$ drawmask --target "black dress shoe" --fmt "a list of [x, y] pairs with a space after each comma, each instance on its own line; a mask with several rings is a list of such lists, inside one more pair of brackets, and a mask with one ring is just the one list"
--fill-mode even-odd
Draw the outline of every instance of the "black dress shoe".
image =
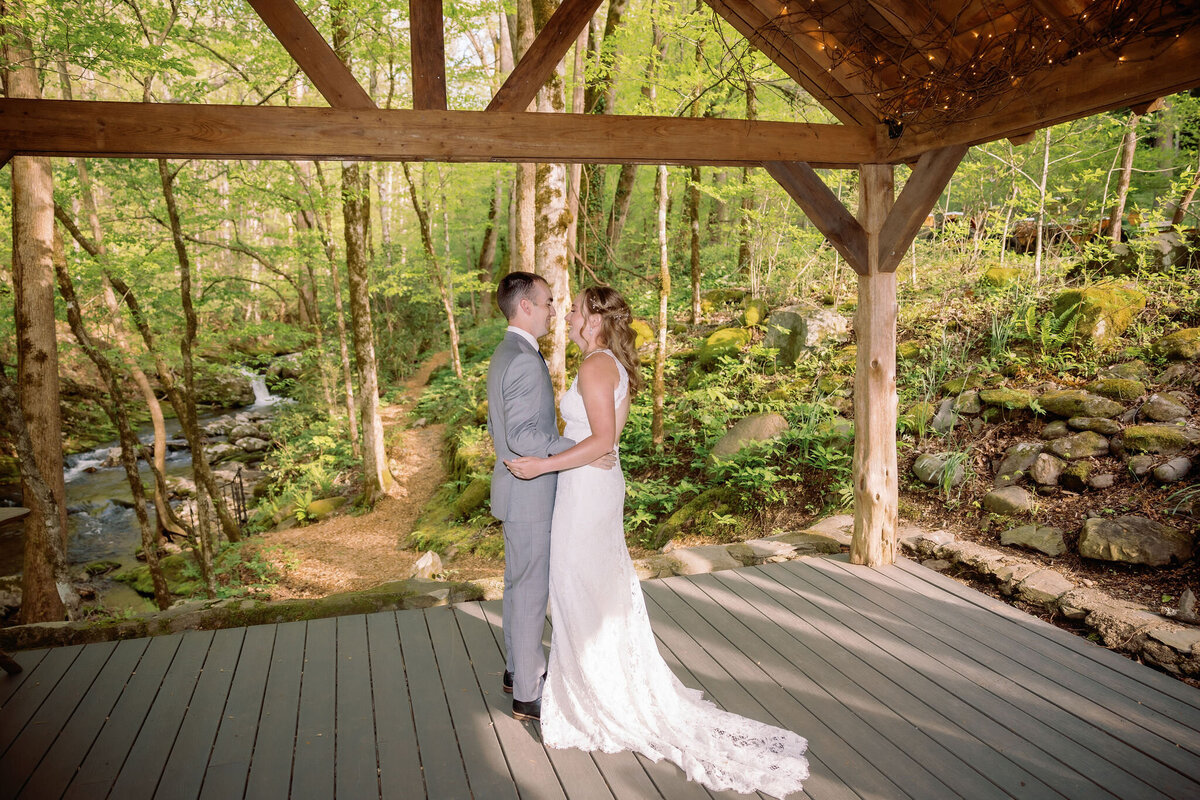
[[514, 680], [513, 673], [507, 670], [505, 670], [503, 675], [502, 684], [503, 691], [508, 694], [512, 694], [513, 692]]
[[541, 700], [527, 701], [522, 701], [514, 699], [512, 707], [512, 714], [515, 719], [520, 720], [525, 720], [540, 721], [540, 716]]

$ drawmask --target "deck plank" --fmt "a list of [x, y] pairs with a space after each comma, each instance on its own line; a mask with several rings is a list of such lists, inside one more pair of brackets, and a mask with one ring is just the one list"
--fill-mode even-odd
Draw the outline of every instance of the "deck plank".
[[[1071, 669], [1081, 656], [1104, 668], [1091, 671], [1090, 678], [1127, 697], [1136, 704], [1158, 715], [1181, 723], [1200, 733], [1200, 698], [1194, 690], [1174, 678], [1153, 669], [1147, 669], [1127, 657], [1024, 613], [994, 598], [965, 586], [950, 578], [906, 560], [899, 560], [895, 566], [897, 581], [906, 576], [906, 584], [919, 594], [940, 597], [957, 611], [992, 630], [1039, 650]], [[1055, 645], [1047, 649], [1042, 640], [1048, 640]]]
[[368, 645], [370, 657], [372, 695], [375, 709], [376, 744], [379, 756], [379, 778], [380, 796], [386, 800], [397, 800], [422, 795], [425, 791], [404, 662], [401, 652], [395, 612], [384, 612], [367, 616]]
[[295, 746], [307, 624], [299, 621], [275, 626], [275, 635], [260, 717], [247, 778], [245, 797], [257, 800], [285, 800], [289, 797]]
[[165, 765], [155, 796], [167, 800], [191, 800], [199, 796], [207, 765], [227, 703], [236, 668], [248, 628], [232, 628], [216, 631], [204, 662], [204, 666], [180, 728], [178, 736]]
[[[1180, 771], [1190, 770], [1200, 752], [1200, 736], [1171, 741], [1178, 728], [1167, 723], [1162, 717], [1097, 679], [1097, 674], [1107, 672], [1106, 667], [1076, 656], [1070, 669], [1047, 653], [1058, 648], [1058, 642], [1044, 637], [1029, 646], [1019, 637], [1010, 636], [1005, 630], [986, 625], [973, 614], [938, 617], [939, 608], [913, 589], [905, 572], [892, 568], [860, 577], [850, 575], [835, 562], [820, 567], [882, 592], [937, 620], [937, 629], [925, 629], [963, 652], [1020, 682], [1048, 701], [1127, 743], [1137, 741], [1137, 749]], [[1193, 789], [1200, 796], [1200, 784]]]
[[30, 776], [84, 698], [116, 648], [116, 642], [107, 642], [100, 646], [84, 648], [37, 710], [23, 732], [13, 742], [0, 767], [0, 797], [13, 797]]
[[439, 675], [425, 616], [419, 612], [403, 611], [396, 614], [399, 639], [409, 682], [409, 689], [427, 797], [468, 797], [470, 790], [464, 764], [454, 737], [454, 730], [444, 688]]
[[23, 690], [13, 696], [0, 715], [0, 758], [4, 755], [41, 706], [50, 695], [76, 659], [83, 651], [82, 645], [52, 649], [27, 679], [23, 686]]
[[13, 653], [9, 655], [22, 666], [22, 672], [12, 675], [0, 669], [0, 712], [4, 709], [10, 698], [23, 684], [50, 651], [46, 649], [40, 649]]
[[515, 720], [511, 715], [511, 696], [502, 692], [501, 680], [505, 665], [502, 647], [503, 639], [500, 603], [482, 603], [468, 612], [464, 607], [457, 611], [464, 640], [480, 678], [488, 704], [490, 718], [503, 751], [518, 794], [522, 798], [566, 798], [565, 794], [546, 748], [541, 744], [540, 732], [536, 724]]
[[334, 796], [336, 763], [335, 758], [336, 721], [335, 714], [337, 654], [337, 618], [309, 620], [305, 644], [290, 798], [325, 800]]
[[[701, 687], [709, 697], [727, 711], [752, 717], [795, 731], [809, 740], [810, 777], [804, 794], [817, 799], [844, 797], [846, 793], [840, 775], [855, 775], [862, 785], [879, 797], [904, 797], [902, 789], [854, 748], [862, 747], [889, 757], [898, 753], [901, 759], [908, 760], [901, 751], [889, 748], [889, 743], [850, 714], [818, 684], [808, 679], [791, 694], [783, 689], [754, 663], [762, 658], [757, 649], [766, 645], [756, 643], [753, 658], [744, 654], [733, 655], [732, 649], [705, 617], [695, 612], [674, 591], [674, 584], [646, 585], [648, 606], [657, 635], [678, 658], [712, 677], [701, 677]], [[753, 695], [742, 687], [754, 685]], [[906, 765], [902, 763], [896, 765], [903, 774]], [[734, 670], [734, 676], [723, 672], [726, 668]], [[935, 788], [929, 797], [937, 796]]]
[[874, 607], [829, 577], [822, 570], [809, 568], [800, 573], [789, 569], [811, 596], [819, 596], [821, 607], [831, 615], [830, 631], [835, 631], [844, 626], [869, 633], [872, 643], [890, 652], [900, 661], [919, 659], [925, 662], [923, 672], [934, 679], [940, 691], [953, 693], [994, 719], [1016, 727], [1028, 741], [1045, 750], [1073, 770], [1095, 783], [1096, 797], [1103, 792], [1124, 798], [1166, 796], [1138, 778], [1130, 775], [1102, 754], [1112, 750], [1106, 737], [1098, 736], [1085, 747], [1071, 737], [1082, 734], [1080, 721], [1034, 696], [1031, 692], [955, 650], [924, 631], [924, 627], [937, 622], [906, 609], [907, 619], [891, 613], [891, 622], [886, 629], [869, 619], [869, 613], [853, 608], [856, 601], [863, 608]]
[[[213, 634], [207, 632], [187, 636], [176, 634], [151, 640], [135, 671], [115, 704], [65, 793], [67, 798], [105, 796], [117, 780], [128, 784], [143, 780], [152, 780], [143, 797], [152, 793], [172, 744], [186, 705], [192, 694], [198, 672], [194, 663], [201, 662]], [[144, 760], [137, 757], [145, 751], [147, 745], [162, 745], [160, 749]], [[157, 728], [170, 723], [174, 729], [169, 737], [161, 735]], [[171, 708], [171, 699], [177, 695], [180, 701]], [[175, 660], [182, 650], [178, 665]], [[135, 796], [124, 793], [118, 797]]]
[[261, 625], [247, 628], [229, 694], [203, 778], [200, 797], [221, 800], [242, 796], [246, 790], [246, 783], [257, 730], [259, 725], [276, 632], [276, 626]]
[[376, 749], [375, 710], [372, 698], [370, 664], [368, 652], [366, 617], [357, 615], [339, 618], [337, 627], [338, 647], [336, 714], [336, 772], [335, 789], [337, 797], [377, 797], [379, 793], [378, 760]]
[[[57, 797], [61, 795], [78, 768], [147, 649], [151, 639], [135, 639], [120, 642], [71, 718], [64, 725], [55, 741], [31, 775], [22, 792], [23, 796], [31, 798]], [[0, 786], [7, 782], [0, 779]]]

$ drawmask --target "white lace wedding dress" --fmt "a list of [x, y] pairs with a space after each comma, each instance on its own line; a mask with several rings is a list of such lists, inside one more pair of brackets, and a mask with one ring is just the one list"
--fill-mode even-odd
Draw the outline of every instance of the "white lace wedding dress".
[[[715, 790], [761, 791], [780, 797], [799, 790], [808, 773], [805, 739], [797, 734], [723, 711], [680, 682], [659, 654], [623, 533], [624, 477], [619, 467], [607, 471], [587, 466], [559, 474], [551, 539], [550, 600], [553, 627], [551, 651], [542, 701], [541, 726], [544, 743], [552, 747], [613, 752], [631, 749], [657, 762], [665, 757], [682, 768], [688, 778]], [[579, 442], [591, 434], [577, 378], [559, 404], [566, 426], [564, 435]], [[613, 400], [618, 410], [628, 391], [628, 376], [618, 361], [621, 378]]]

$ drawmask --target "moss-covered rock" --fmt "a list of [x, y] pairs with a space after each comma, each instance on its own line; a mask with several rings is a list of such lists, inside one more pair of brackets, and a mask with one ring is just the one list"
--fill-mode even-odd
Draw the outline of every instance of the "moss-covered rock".
[[921, 347], [919, 342], [910, 340], [898, 344], [896, 348], [896, 355], [898, 360], [914, 360], [919, 356]]
[[742, 317], [742, 321], [745, 326], [750, 327], [762, 324], [766, 320], [770, 313], [768, 306], [763, 300], [755, 298], [747, 298], [745, 302]]
[[121, 563], [113, 560], [101, 560], [89, 563], [84, 567], [84, 571], [90, 576], [103, 575], [121, 567]]
[[1002, 387], [1001, 388], [983, 389], [979, 390], [979, 400], [985, 406], [999, 407], [1008, 410], [1020, 410], [1029, 408], [1034, 398], [1031, 393], [1017, 389]]
[[1146, 295], [1139, 290], [1110, 285], [1066, 290], [1059, 294], [1054, 301], [1054, 315], [1061, 319], [1076, 321], [1075, 333], [1077, 337], [1090, 340], [1096, 345], [1101, 347], [1111, 345], [1120, 337], [1146, 305]]
[[336, 511], [347, 502], [348, 498], [341, 496], [334, 496], [336, 497], [323, 498], [312, 501], [306, 506], [305, 511], [308, 517], [317, 520], [327, 517]]
[[748, 290], [737, 288], [717, 288], [705, 292], [702, 296], [702, 302], [708, 302], [715, 306], [740, 302], [749, 294]]
[[676, 536], [686, 532], [700, 534], [710, 533], [715, 526], [714, 514], [730, 514], [736, 495], [726, 487], [715, 487], [704, 491], [682, 505], [657, 527], [652, 541], [647, 545], [654, 548], [662, 546]]
[[953, 395], [959, 395], [964, 391], [970, 389], [980, 389], [986, 386], [983, 376], [978, 373], [973, 371], [965, 375], [956, 377], [943, 382], [939, 387], [939, 391], [943, 394], [948, 396]]
[[[200, 592], [204, 588], [197, 569], [188, 558], [181, 554], [176, 554], [159, 559], [159, 563], [169, 590], [173, 595], [189, 597]], [[148, 565], [142, 564], [113, 576], [114, 579], [126, 583], [143, 596], [154, 597], [153, 582]]]
[[1200, 328], [1185, 328], [1167, 335], [1157, 341], [1152, 348], [1160, 356], [1169, 360], [1185, 361], [1200, 358]]
[[1129, 401], [1134, 400], [1146, 393], [1146, 386], [1143, 381], [1116, 377], [1105, 377], [1096, 380], [1086, 386], [1086, 390], [1104, 397], [1117, 401]]
[[748, 329], [740, 327], [720, 329], [711, 334], [699, 349], [697, 355], [697, 364], [701, 366], [709, 365], [722, 357], [736, 354], [751, 342], [752, 334]]
[[1125, 428], [1123, 435], [1123, 447], [1127, 452], [1140, 453], [1155, 453], [1163, 455], [1174, 455], [1188, 447], [1191, 442], [1183, 428], [1169, 425], [1135, 425]]
[[639, 349], [646, 344], [654, 340], [655, 336], [653, 328], [647, 321], [640, 319], [634, 319], [631, 323], [631, 327], [635, 333], [635, 347]]
[[906, 431], [919, 431], [927, 429], [938, 409], [931, 402], [917, 401], [898, 417], [898, 422]]
[[1039, 404], [1048, 412], [1064, 418], [1077, 417], [1099, 417], [1112, 418], [1124, 412], [1124, 406], [1107, 398], [1082, 390], [1052, 390], [1042, 394], [1038, 399]]
[[993, 267], [984, 272], [979, 281], [985, 286], [996, 288], [1004, 288], [1018, 284], [1021, 276], [1021, 270], [1013, 268]]
[[737, 421], [714, 445], [710, 453], [710, 457], [712, 461], [730, 458], [746, 447], [777, 437], [787, 430], [789, 426], [787, 420], [777, 413], [753, 414]]

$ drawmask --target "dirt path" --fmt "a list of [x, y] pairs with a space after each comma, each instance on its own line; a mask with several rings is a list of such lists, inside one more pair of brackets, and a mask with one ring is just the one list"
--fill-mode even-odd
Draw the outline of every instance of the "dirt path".
[[396, 481], [390, 496], [379, 502], [373, 510], [360, 516], [340, 515], [310, 526], [265, 534], [260, 538], [265, 546], [283, 546], [285, 553], [272, 553], [271, 557], [277, 564], [289, 558], [294, 562], [283, 582], [271, 592], [275, 599], [319, 597], [338, 592], [359, 590], [408, 577], [419, 553], [400, 549], [401, 539], [411, 531], [419, 513], [446, 477], [441, 452], [445, 425], [434, 425], [407, 430], [408, 414], [434, 370], [446, 362], [449, 353], [442, 352], [434, 356], [403, 385], [405, 398], [401, 403], [380, 408], [386, 437], [389, 442], [389, 465]]

